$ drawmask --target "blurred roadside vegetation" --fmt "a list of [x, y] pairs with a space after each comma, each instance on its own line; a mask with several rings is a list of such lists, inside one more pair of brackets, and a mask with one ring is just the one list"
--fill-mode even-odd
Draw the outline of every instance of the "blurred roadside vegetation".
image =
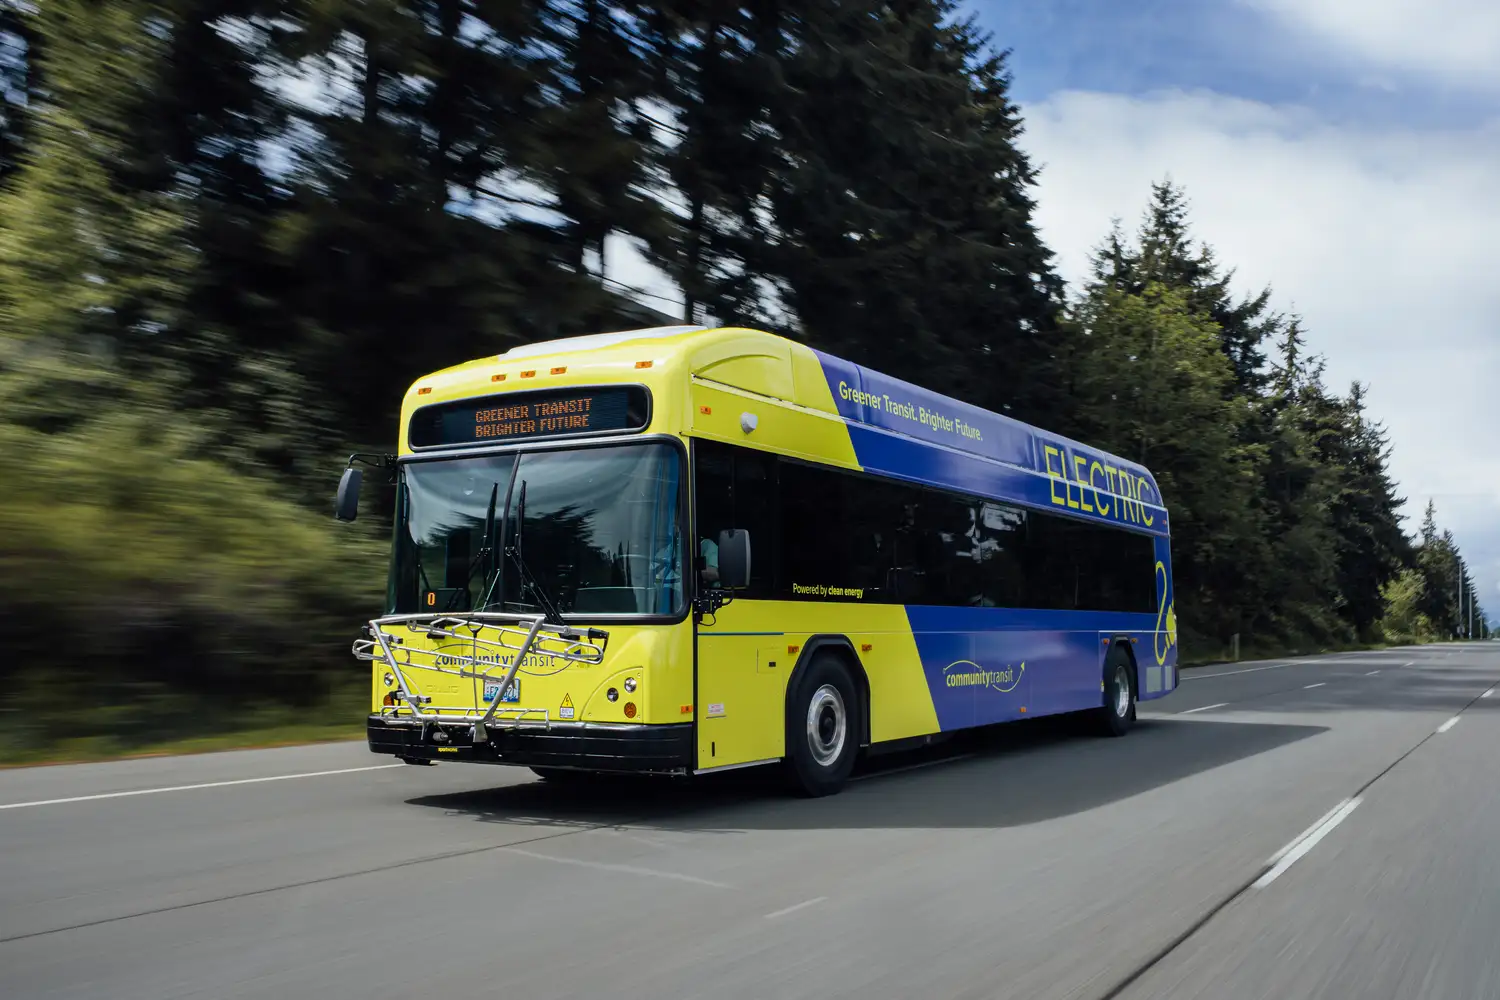
[[[1178, 612], [1185, 661], [1219, 658], [1238, 634], [1244, 655], [1455, 637], [1460, 554], [1431, 511], [1414, 538], [1402, 531], [1383, 429], [1364, 412], [1363, 387], [1329, 388], [1297, 317], [1274, 312], [1269, 290], [1238, 298], [1228, 269], [1192, 234], [1185, 191], [1163, 182], [1135, 232], [1102, 220], [1092, 275], [1067, 289], [1032, 223], [1034, 179], [1002, 54], [947, 0], [706, 3], [670, 0], [0, 0], [0, 447], [7, 460], [0, 514], [0, 760], [11, 761], [359, 734], [367, 673], [348, 653], [358, 622], [380, 612], [389, 523], [378, 489], [358, 526], [333, 524], [330, 494], [348, 452], [392, 450], [400, 393], [419, 374], [535, 339], [687, 319], [761, 326], [1099, 445], [1152, 467], [1173, 510]], [[627, 243], [673, 280], [680, 297], [622, 285], [610, 264]]]

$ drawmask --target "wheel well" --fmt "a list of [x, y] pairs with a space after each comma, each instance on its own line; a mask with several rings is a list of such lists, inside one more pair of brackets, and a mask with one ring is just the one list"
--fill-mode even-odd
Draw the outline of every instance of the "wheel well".
[[[1127, 673], [1132, 689], [1132, 696], [1138, 699], [1140, 690], [1139, 685], [1138, 667], [1133, 646], [1128, 636], [1116, 636], [1111, 641], [1111, 652], [1117, 648], [1124, 649], [1128, 669]], [[1106, 664], [1109, 659], [1106, 655]]]
[[857, 689], [857, 697], [860, 708], [860, 720], [859, 745], [869, 746], [871, 725], [870, 716], [871, 693], [867, 673], [850, 640], [844, 635], [816, 635], [807, 640], [788, 679], [785, 698], [789, 699], [806, 666], [816, 655], [827, 654], [836, 656], [849, 668]]

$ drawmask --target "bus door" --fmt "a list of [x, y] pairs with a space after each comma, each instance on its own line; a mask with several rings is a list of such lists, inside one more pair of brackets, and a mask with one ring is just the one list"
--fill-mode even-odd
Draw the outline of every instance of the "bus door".
[[784, 697], [786, 680], [794, 664], [770, 600], [773, 534], [771, 460], [763, 453], [702, 440], [694, 440], [694, 551], [699, 561], [693, 576], [701, 594], [717, 586], [717, 538], [724, 529], [749, 531], [751, 548], [751, 585], [697, 625], [697, 689], [695, 711], [698, 745], [697, 768], [704, 769], [775, 759], [784, 755]]

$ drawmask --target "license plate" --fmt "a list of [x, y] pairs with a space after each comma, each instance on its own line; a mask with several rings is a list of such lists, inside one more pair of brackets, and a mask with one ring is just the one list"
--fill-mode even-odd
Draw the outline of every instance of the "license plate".
[[[519, 680], [513, 680], [500, 699], [500, 703], [515, 703], [519, 701]], [[483, 700], [486, 704], [493, 701], [500, 688], [499, 683], [487, 683], [484, 687]]]

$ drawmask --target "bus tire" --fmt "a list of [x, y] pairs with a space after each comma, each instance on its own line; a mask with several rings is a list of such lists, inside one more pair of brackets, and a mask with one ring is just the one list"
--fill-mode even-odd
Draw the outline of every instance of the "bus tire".
[[1131, 680], [1132, 668], [1130, 656], [1119, 646], [1111, 650], [1106, 660], [1103, 676], [1103, 705], [1096, 710], [1098, 727], [1101, 735], [1109, 737], [1122, 737], [1128, 732], [1135, 717], [1135, 689]]
[[862, 724], [858, 689], [851, 672], [842, 658], [831, 652], [816, 652], [798, 677], [787, 701], [786, 730], [787, 766], [794, 789], [810, 798], [838, 793], [847, 781], [858, 754]]

